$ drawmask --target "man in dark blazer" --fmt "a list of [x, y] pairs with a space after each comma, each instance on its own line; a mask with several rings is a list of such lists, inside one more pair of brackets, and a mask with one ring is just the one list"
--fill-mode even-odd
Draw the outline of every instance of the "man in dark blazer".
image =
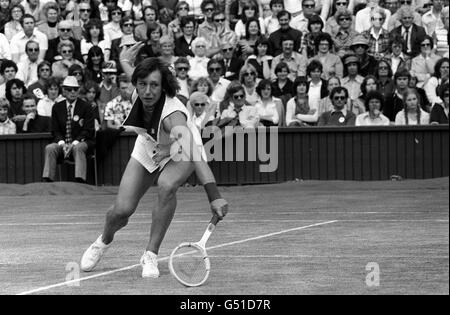
[[74, 44], [74, 48], [73, 57], [78, 60], [84, 63], [84, 61], [81, 54], [80, 41], [75, 39], [72, 35], [72, 22], [65, 20], [58, 22], [58, 32], [59, 36], [53, 39], [48, 41], [48, 49], [45, 55], [44, 59], [49, 62], [52, 63], [56, 61], [55, 57], [61, 57], [57, 50], [58, 44], [63, 40], [69, 40]]
[[22, 109], [26, 115], [26, 119], [22, 121], [16, 121], [16, 127], [17, 133], [42, 133], [50, 131], [50, 118], [48, 117], [42, 116], [37, 113], [37, 109], [36, 100], [34, 95], [29, 94], [24, 96], [23, 101]]
[[235, 48], [234, 48], [232, 43], [223, 43], [222, 48], [222, 53], [225, 70], [224, 71], [225, 73], [224, 78], [230, 81], [239, 80], [239, 74], [240, 70], [244, 64], [244, 61], [236, 56], [235, 52]]
[[412, 58], [416, 56], [420, 53], [421, 49], [421, 44], [426, 34], [426, 32], [424, 28], [415, 24], [414, 23], [414, 9], [410, 6], [402, 6], [397, 12], [399, 18], [402, 25], [392, 30], [390, 34], [391, 39], [399, 36], [405, 40], [404, 51], [407, 54]]
[[53, 181], [55, 177], [57, 161], [60, 157], [68, 158], [73, 157], [75, 164], [75, 180], [84, 183], [86, 180], [87, 163], [86, 158], [87, 152], [95, 146], [95, 137], [94, 116], [92, 108], [90, 105], [78, 98], [80, 87], [76, 78], [72, 76], [67, 76], [62, 85], [66, 99], [55, 104], [52, 109], [51, 126], [51, 131], [54, 138], [54, 142], [46, 146], [45, 155], [45, 163], [43, 173], [43, 181]]

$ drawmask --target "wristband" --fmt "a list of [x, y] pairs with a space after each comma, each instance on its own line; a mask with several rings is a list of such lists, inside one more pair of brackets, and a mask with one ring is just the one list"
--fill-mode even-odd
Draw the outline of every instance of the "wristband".
[[209, 202], [211, 203], [213, 201], [219, 199], [221, 199], [221, 196], [217, 188], [217, 186], [215, 182], [209, 182], [211, 183], [204, 184], [204, 188], [207, 194]]

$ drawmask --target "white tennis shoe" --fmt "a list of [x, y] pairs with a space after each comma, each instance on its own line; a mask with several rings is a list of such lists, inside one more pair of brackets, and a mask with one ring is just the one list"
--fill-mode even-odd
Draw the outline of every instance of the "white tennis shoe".
[[86, 250], [82, 257], [81, 262], [81, 269], [86, 272], [92, 271], [96, 266], [97, 265], [104, 254], [110, 246], [110, 244], [107, 245], [102, 242], [102, 235], [100, 235], [98, 239]]
[[146, 251], [143, 255], [140, 261], [142, 268], [142, 277], [145, 278], [158, 278], [160, 274], [158, 268], [158, 266], [157, 255], [150, 251]]

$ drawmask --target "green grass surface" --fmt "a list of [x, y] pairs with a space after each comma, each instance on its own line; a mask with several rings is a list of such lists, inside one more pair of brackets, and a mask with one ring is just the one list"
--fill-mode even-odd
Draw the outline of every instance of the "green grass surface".
[[[160, 251], [160, 265], [161, 277], [157, 279], [141, 279], [139, 267], [82, 281], [78, 287], [62, 286], [37, 292], [37, 294], [387, 294], [449, 294], [449, 201], [448, 178], [418, 181], [376, 182], [310, 181], [275, 185], [222, 187], [223, 194], [230, 201], [231, 209], [226, 219], [218, 225], [208, 244], [210, 250], [212, 269], [210, 277], [205, 285], [199, 288], [184, 288], [170, 275], [165, 258], [177, 244], [183, 241], [195, 241], [200, 238], [210, 218], [206, 197], [202, 187], [180, 188], [178, 195], [178, 210]], [[16, 294], [65, 282], [67, 274], [66, 267], [68, 263], [79, 261], [83, 252], [102, 231], [106, 210], [114, 200], [117, 187], [99, 188], [71, 183], [0, 185], [0, 294]], [[79, 274], [82, 278], [138, 264], [149, 236], [150, 211], [156, 204], [155, 190], [151, 189], [144, 197], [128, 226], [117, 234], [114, 244], [94, 272]], [[380, 268], [380, 286], [371, 287], [366, 286], [366, 264], [376, 261]], [[337, 222], [293, 231], [286, 230], [334, 220]], [[276, 232], [283, 233], [235, 244], [231, 243]]]

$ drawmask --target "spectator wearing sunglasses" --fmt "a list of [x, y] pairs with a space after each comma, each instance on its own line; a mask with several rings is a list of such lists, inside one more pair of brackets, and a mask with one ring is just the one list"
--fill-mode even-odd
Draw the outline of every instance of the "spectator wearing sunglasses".
[[205, 17], [205, 19], [198, 27], [198, 36], [201, 37], [208, 39], [206, 40], [211, 40], [213, 35], [216, 31], [216, 26], [214, 22], [214, 13], [216, 10], [216, 2], [213, 0], [206, 0], [202, 2], [201, 7], [202, 12]]
[[37, 81], [34, 82], [27, 87], [27, 91], [28, 93], [33, 95], [38, 102], [41, 99], [45, 96], [46, 85], [52, 74], [51, 64], [47, 61], [42, 61], [38, 64], [37, 69]]
[[79, 65], [79, 66], [83, 67], [82, 63], [74, 58], [74, 51], [75, 47], [73, 43], [68, 40], [64, 40], [66, 41], [61, 41], [58, 45], [58, 52], [62, 59], [53, 63], [52, 68], [53, 76], [58, 78], [63, 79], [68, 76], [68, 72], [70, 67], [75, 64]]
[[[183, 34], [181, 26], [181, 18], [187, 16], [189, 11], [189, 6], [186, 1], [182, 1], [178, 2], [175, 8], [175, 17], [168, 25], [168, 35], [175, 39], [179, 38], [184, 35]], [[200, 31], [200, 27], [199, 25], [199, 29]]]
[[336, 22], [337, 20], [338, 28], [336, 34], [333, 38], [335, 51], [338, 56], [342, 58], [346, 55], [352, 53], [351, 48], [350, 48], [354, 39], [358, 34], [354, 29], [353, 23], [354, 17], [350, 10], [346, 9], [338, 10], [335, 16]]
[[359, 75], [366, 76], [374, 73], [375, 68], [377, 64], [377, 60], [372, 56], [368, 54], [370, 42], [364, 35], [359, 35], [354, 38], [353, 44], [352, 42], [351, 48], [356, 56], [359, 58]]
[[174, 66], [176, 73], [176, 77], [180, 87], [180, 89], [178, 93], [187, 99], [189, 99], [189, 92], [190, 80], [188, 76], [188, 73], [190, 69], [190, 65], [188, 59], [185, 57], [180, 57], [175, 61]]
[[216, 110], [215, 106], [211, 106], [208, 96], [201, 92], [197, 91], [192, 93], [189, 99], [189, 102], [187, 107], [191, 115], [190, 119], [193, 125], [195, 125], [198, 129], [200, 131], [210, 122], [214, 120]]
[[[336, 14], [339, 12], [343, 12], [347, 11], [349, 4], [349, 0], [333, 0], [330, 17], [326, 20], [324, 32], [328, 33], [333, 37], [335, 37], [338, 32], [340, 27], [338, 23], [338, 19], [336, 18]], [[352, 29], [354, 29], [354, 19], [352, 19]], [[350, 11], [350, 14], [353, 18], [353, 13], [352, 15]], [[398, 0], [393, 0], [396, 1]]]
[[347, 89], [343, 87], [335, 87], [331, 92], [330, 98], [333, 105], [333, 109], [322, 114], [319, 118], [318, 122], [318, 126], [355, 126], [356, 115], [351, 111], [346, 108], [347, 107], [348, 97], [349, 97]]
[[122, 36], [111, 41], [111, 49], [110, 60], [115, 61], [119, 68], [119, 72], [122, 72], [120, 66], [119, 59], [120, 53], [123, 47], [130, 47], [136, 43], [133, 33], [134, 25], [133, 21], [130, 16], [125, 16], [120, 20], [120, 25]]
[[436, 55], [433, 51], [434, 46], [432, 38], [430, 36], [426, 35], [423, 39], [420, 44], [421, 50], [419, 55], [412, 59], [411, 66], [411, 75], [417, 77], [418, 79], [417, 87], [423, 88], [425, 82], [431, 77], [434, 72], [435, 65], [441, 58], [440, 56]]
[[364, 37], [368, 38], [369, 44], [368, 54], [374, 56], [377, 61], [384, 57], [384, 55], [388, 53], [390, 36], [388, 31], [382, 27], [383, 24], [386, 18], [385, 12], [384, 10], [374, 9], [371, 13], [371, 28], [368, 30], [362, 33]]
[[190, 65], [190, 69], [188, 74], [190, 78], [194, 80], [208, 75], [207, 66], [209, 59], [206, 55], [208, 47], [208, 43], [205, 39], [201, 37], [197, 37], [192, 43], [192, 50], [195, 56], [189, 60]]
[[92, 17], [93, 9], [89, 3], [85, 2], [78, 3], [78, 13], [77, 15], [72, 12], [67, 15], [67, 20], [72, 20], [73, 22], [72, 30], [74, 38], [81, 41], [82, 38], [86, 36], [86, 32], [85, 27]]
[[[304, 34], [308, 33], [309, 20], [314, 16], [316, 16], [315, 12], [314, 12], [316, 4], [315, 5], [315, 0], [302, 0], [302, 9], [303, 11], [298, 15], [293, 18], [292, 19], [289, 24], [291, 27], [302, 32]], [[325, 21], [318, 14], [317, 16], [321, 21], [322, 29], [325, 24]]]
[[121, 8], [117, 6], [108, 9], [108, 19], [110, 22], [103, 26], [103, 31], [105, 35], [105, 37], [109, 38], [110, 41], [121, 38], [123, 34], [122, 32], [121, 21], [123, 17], [123, 12]]
[[209, 77], [213, 85], [213, 91], [211, 97], [211, 101], [213, 105], [215, 105], [219, 110], [219, 103], [225, 99], [226, 92], [229, 85], [230, 81], [224, 78], [223, 79], [224, 70], [224, 66], [223, 61], [215, 59], [211, 59], [207, 65], [207, 69]]
[[[388, 20], [388, 26], [387, 30], [390, 32], [394, 29], [402, 25], [402, 23], [399, 15], [399, 11], [401, 7], [408, 7], [412, 8], [413, 0], [387, 0], [395, 3], [390, 6], [397, 4], [397, 8], [395, 11]], [[418, 26], [422, 26], [422, 18], [421, 14], [420, 14], [413, 9], [412, 11], [413, 17], [413, 23]], [[389, 5], [388, 8], [390, 9]]]
[[242, 67], [244, 63], [242, 59], [237, 57], [235, 51], [235, 46], [232, 45], [232, 43], [223, 43], [221, 56], [222, 54], [223, 61], [225, 68], [225, 73], [224, 75], [225, 79], [229, 80], [230, 81], [237, 80], [239, 75], [239, 72]]
[[356, 14], [355, 23], [355, 28], [356, 32], [361, 33], [368, 30], [372, 27], [371, 22], [371, 14], [375, 9], [380, 10], [384, 12], [386, 16], [383, 22], [382, 27], [387, 30], [388, 26], [388, 21], [391, 16], [391, 12], [379, 6], [380, 0], [369, 0], [366, 8], [362, 9]]
[[16, 76], [19, 79], [24, 82], [24, 83], [27, 88], [32, 83], [36, 82], [38, 79], [38, 65], [41, 61], [39, 58], [39, 43], [32, 40], [27, 42], [25, 49], [26, 55], [27, 57], [23, 59], [17, 64], [18, 70]]
[[9, 22], [6, 22], [4, 26], [4, 33], [9, 42], [10, 40], [11, 42], [12, 37], [17, 34], [23, 30], [21, 23], [21, 21], [25, 13], [25, 11], [22, 5], [18, 4], [10, 6], [10, 18]]
[[74, 52], [73, 54], [74, 58], [80, 61], [84, 61], [83, 60], [81, 53], [80, 41], [74, 38], [72, 32], [72, 21], [64, 20], [59, 22], [57, 27], [58, 33], [58, 37], [57, 37], [48, 41], [48, 49], [44, 58], [46, 60], [51, 63], [56, 61], [61, 60], [62, 56], [59, 53], [57, 49], [59, 43], [63, 41], [67, 41], [68, 40], [72, 42], [74, 46]]

